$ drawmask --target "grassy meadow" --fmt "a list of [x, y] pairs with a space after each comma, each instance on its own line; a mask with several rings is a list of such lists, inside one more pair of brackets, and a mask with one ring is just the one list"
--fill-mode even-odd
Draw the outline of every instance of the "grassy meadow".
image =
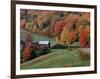
[[65, 67], [74, 67], [85, 66], [89, 66], [90, 64], [90, 59], [89, 58], [87, 59], [82, 59], [80, 55], [81, 52], [77, 49], [72, 49], [72, 51], [68, 51], [67, 49], [52, 49], [51, 53], [41, 56], [29, 61], [22, 64], [21, 65], [21, 69], [29, 69], [44, 68], [50, 68]]

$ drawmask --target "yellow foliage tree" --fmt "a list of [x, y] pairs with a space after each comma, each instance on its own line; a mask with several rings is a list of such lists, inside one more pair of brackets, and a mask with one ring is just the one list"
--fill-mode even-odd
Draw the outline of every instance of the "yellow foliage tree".
[[67, 40], [66, 36], [68, 32], [68, 30], [65, 26], [61, 34], [61, 39], [60, 40], [61, 44], [65, 45], [66, 43], [66, 38]]

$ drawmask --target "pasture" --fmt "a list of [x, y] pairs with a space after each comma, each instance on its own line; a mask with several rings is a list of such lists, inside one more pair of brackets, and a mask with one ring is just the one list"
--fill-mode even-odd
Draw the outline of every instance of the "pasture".
[[86, 59], [82, 59], [80, 55], [81, 51], [80, 53], [79, 49], [72, 49], [72, 51], [70, 51], [66, 49], [52, 49], [51, 53], [41, 56], [29, 61], [22, 64], [21, 65], [21, 69], [29, 69], [44, 68], [53, 68], [68, 67], [76, 67], [85, 66], [89, 66], [90, 64], [90, 58]]

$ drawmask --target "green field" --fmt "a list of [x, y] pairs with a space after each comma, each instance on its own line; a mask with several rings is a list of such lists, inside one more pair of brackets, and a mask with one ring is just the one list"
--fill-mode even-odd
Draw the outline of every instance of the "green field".
[[84, 60], [80, 57], [79, 53], [80, 53], [78, 49], [74, 49], [71, 51], [66, 50], [68, 49], [52, 49], [52, 52], [46, 55], [44, 55], [29, 61], [22, 64], [21, 65], [21, 69], [29, 69], [44, 68], [50, 68], [65, 67], [76, 67], [79, 66], [77, 67], [82, 66], [89, 66], [90, 64], [90, 59]]

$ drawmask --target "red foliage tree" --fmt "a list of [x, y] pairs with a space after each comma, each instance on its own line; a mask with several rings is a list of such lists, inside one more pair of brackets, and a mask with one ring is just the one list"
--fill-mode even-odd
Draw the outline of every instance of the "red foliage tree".
[[24, 62], [30, 59], [32, 50], [32, 33], [30, 31], [28, 35], [27, 34], [26, 42], [26, 46], [23, 51], [23, 60]]
[[31, 46], [29, 42], [29, 46], [28, 44], [27, 47], [24, 48], [23, 55], [23, 60], [24, 62], [30, 59], [31, 55], [31, 52], [32, 50], [30, 46]]
[[[80, 47], [87, 47], [87, 46], [89, 47], [89, 43], [88, 43], [89, 42], [89, 32], [87, 30], [84, 29], [80, 34], [80, 38], [79, 37]], [[87, 44], [88, 44], [88, 45]]]
[[54, 27], [54, 31], [56, 35], [56, 38], [57, 36], [59, 41], [60, 39], [60, 34], [61, 34], [63, 30], [64, 22], [60, 20], [56, 22]]

